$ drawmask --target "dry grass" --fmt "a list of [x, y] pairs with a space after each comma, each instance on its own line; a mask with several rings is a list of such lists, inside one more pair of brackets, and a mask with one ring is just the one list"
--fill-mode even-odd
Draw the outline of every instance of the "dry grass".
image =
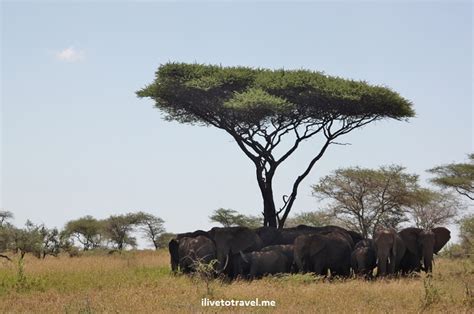
[[[49, 257], [43, 260], [27, 257], [24, 264], [24, 277], [18, 278], [18, 264], [0, 261], [0, 312], [62, 312], [73, 313], [112, 312], [207, 312], [225, 311], [248, 313], [249, 311], [295, 313], [319, 312], [328, 313], [338, 312], [365, 313], [393, 312], [397, 313], [422, 312], [472, 313], [474, 305], [474, 265], [472, 261], [462, 260], [437, 260], [433, 278], [428, 278], [423, 275], [418, 277], [370, 282], [352, 279], [343, 281], [335, 280], [330, 282], [307, 275], [298, 275], [266, 278], [252, 282], [237, 281], [230, 284], [215, 280], [207, 288], [205, 282], [184, 276], [174, 276], [169, 273], [169, 258], [167, 252], [142, 251], [111, 255], [93, 255], [71, 258], [64, 256], [59, 258]], [[227, 299], [244, 300], [276, 300], [276, 307], [243, 308], [201, 307], [201, 299], [206, 297], [211, 300]]]

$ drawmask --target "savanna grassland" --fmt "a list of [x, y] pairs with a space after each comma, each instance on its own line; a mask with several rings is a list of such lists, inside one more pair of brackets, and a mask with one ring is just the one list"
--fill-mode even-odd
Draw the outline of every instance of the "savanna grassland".
[[[21, 264], [15, 256], [12, 262], [0, 260], [0, 312], [60, 312], [73, 313], [112, 312], [208, 312], [224, 311], [248, 313], [248, 311], [293, 313], [330, 312], [433, 312], [472, 313], [474, 309], [474, 263], [470, 260], [459, 260], [437, 259], [433, 278], [428, 278], [424, 275], [416, 277], [368, 282], [359, 279], [337, 280], [325, 280], [307, 275], [290, 275], [279, 277], [268, 277], [260, 280], [226, 283], [219, 280], [206, 281], [202, 279], [171, 275], [169, 269], [169, 256], [166, 250], [126, 252], [120, 254], [91, 254], [72, 258], [65, 256], [49, 257], [42, 261], [28, 255]], [[276, 300], [276, 307], [201, 307], [201, 298], [232, 300]]]

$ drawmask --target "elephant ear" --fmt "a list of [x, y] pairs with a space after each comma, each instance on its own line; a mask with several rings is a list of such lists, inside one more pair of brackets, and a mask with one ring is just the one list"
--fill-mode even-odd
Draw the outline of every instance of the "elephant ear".
[[436, 227], [438, 228], [433, 228], [432, 231], [435, 235], [434, 253], [437, 254], [451, 238], [449, 230], [443, 227]]
[[422, 230], [418, 228], [407, 228], [405, 229], [404, 229], [398, 233], [402, 240], [405, 245], [406, 249], [411, 253], [415, 255], [418, 255], [418, 237], [420, 233]]

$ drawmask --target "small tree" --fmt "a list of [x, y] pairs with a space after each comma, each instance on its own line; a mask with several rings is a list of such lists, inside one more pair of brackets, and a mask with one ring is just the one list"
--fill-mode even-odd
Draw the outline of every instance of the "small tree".
[[156, 242], [157, 246], [157, 249], [168, 248], [168, 243], [169, 245], [170, 240], [176, 237], [176, 234], [172, 233], [165, 233], [167, 232], [160, 234], [157, 238]]
[[220, 223], [223, 227], [242, 226], [242, 227], [255, 228], [261, 226], [262, 222], [260, 218], [253, 216], [248, 216], [241, 214], [234, 210], [230, 209], [219, 208], [213, 212], [213, 214], [209, 217], [211, 222], [215, 222]]
[[[234, 139], [238, 146], [256, 167], [256, 177], [263, 202], [264, 225], [282, 229], [296, 199], [299, 186], [330, 145], [335, 143], [339, 137], [375, 121], [389, 118], [401, 120], [414, 116], [411, 103], [389, 88], [378, 86], [372, 86], [364, 82], [332, 77], [322, 73], [305, 70], [279, 70], [257, 69], [245, 67], [226, 67], [195, 64], [169, 63], [159, 67], [154, 83], [137, 92], [138, 97], [148, 97], [154, 100], [157, 106], [165, 115], [166, 120], [197, 125], [213, 126], [226, 132]], [[273, 180], [278, 167], [292, 155], [303, 142], [317, 135], [323, 139], [321, 145], [291, 185], [289, 194], [283, 198], [283, 205], [279, 208], [275, 203], [273, 189]]]
[[465, 217], [459, 221], [460, 231], [461, 247], [464, 253], [470, 255], [471, 257], [474, 256], [474, 214], [472, 214]]
[[62, 244], [61, 237], [60, 233], [57, 228], [49, 229], [43, 225], [39, 227], [39, 231], [43, 239], [42, 244], [41, 255], [44, 259], [47, 255], [58, 256], [62, 248]]
[[106, 219], [103, 224], [104, 231], [105, 235], [111, 242], [115, 244], [115, 249], [121, 250], [128, 245], [135, 247], [136, 245], [136, 238], [131, 235], [135, 227], [141, 224], [141, 213], [130, 213], [122, 215], [113, 215]]
[[11, 259], [8, 256], [3, 254], [12, 249], [13, 239], [13, 238], [15, 227], [11, 224], [7, 222], [4, 222], [0, 227], [0, 258], [3, 258], [9, 260]]
[[436, 167], [427, 171], [437, 176], [430, 181], [444, 188], [449, 188], [453, 189], [462, 195], [470, 199], [470, 200], [474, 200], [474, 153], [468, 155], [469, 163], [453, 163]]
[[103, 222], [98, 220], [93, 217], [88, 215], [84, 217], [74, 220], [69, 221], [66, 225], [64, 229], [64, 234], [69, 237], [78, 242], [83, 246], [83, 250], [87, 250], [100, 247], [102, 239], [103, 227]]
[[453, 195], [450, 193], [439, 192], [424, 188], [416, 190], [412, 195], [413, 199], [411, 204], [407, 210], [410, 216], [412, 217], [416, 227], [424, 229], [431, 229], [437, 226], [440, 226], [451, 223], [453, 220], [464, 207], [462, 203]]
[[263, 223], [263, 218], [252, 215], [242, 215], [241, 219], [237, 223], [238, 227], [239, 226], [245, 227], [253, 229], [261, 227]]
[[297, 214], [293, 217], [287, 219], [286, 227], [295, 227], [299, 225], [306, 225], [316, 227], [321, 227], [323, 226], [339, 224], [331, 213], [326, 211], [309, 211], [307, 212], [302, 212]]
[[391, 227], [395, 228], [401, 223], [406, 221], [406, 206], [411, 205], [412, 199], [411, 194], [419, 188], [417, 184], [418, 176], [404, 173], [404, 168], [400, 166], [380, 167], [376, 170], [356, 167], [350, 168], [338, 169], [331, 174], [320, 179], [319, 183], [313, 186], [313, 195], [321, 200], [330, 199], [329, 209], [337, 219], [341, 221], [351, 229], [360, 232], [365, 238], [374, 233], [377, 226]]
[[13, 213], [9, 211], [1, 210], [0, 211], [0, 227], [2, 226], [10, 220], [13, 219]]
[[137, 213], [140, 224], [140, 230], [143, 232], [145, 239], [149, 240], [154, 246], [156, 250], [160, 248], [159, 238], [165, 231], [164, 224], [164, 220], [160, 218], [148, 213], [141, 212]]
[[28, 220], [27, 221], [23, 229], [15, 228], [12, 229], [12, 250], [20, 254], [20, 258], [22, 259], [26, 253], [32, 253], [35, 257], [40, 258], [43, 251], [43, 236], [41, 232], [42, 226], [35, 225], [35, 224]]
[[239, 219], [238, 216], [239, 215], [237, 211], [230, 209], [218, 208], [220, 209], [215, 210], [211, 216], [209, 216], [210, 221], [213, 222], [219, 223], [224, 227], [229, 227], [237, 225], [235, 221]]

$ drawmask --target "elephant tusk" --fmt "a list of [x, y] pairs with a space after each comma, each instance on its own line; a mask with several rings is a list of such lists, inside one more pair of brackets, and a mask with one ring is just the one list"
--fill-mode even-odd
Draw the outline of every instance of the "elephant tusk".
[[239, 251], [239, 252], [241, 256], [241, 257], [245, 263], [249, 263], [249, 262], [245, 257], [242, 251]]
[[227, 254], [226, 257], [226, 259], [224, 267], [223, 266], [222, 270], [225, 270], [228, 264], [229, 256], [229, 254]]

